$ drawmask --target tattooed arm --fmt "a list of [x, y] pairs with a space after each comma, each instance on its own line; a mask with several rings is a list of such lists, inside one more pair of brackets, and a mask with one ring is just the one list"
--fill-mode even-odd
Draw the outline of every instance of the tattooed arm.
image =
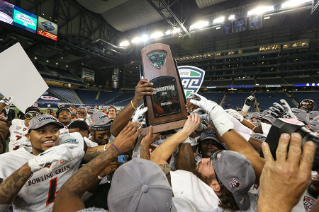
[[[119, 153], [115, 147], [111, 144], [108, 144], [105, 151], [95, 158], [90, 162], [77, 171], [60, 189], [58, 195], [56, 196], [53, 211], [66, 211], [71, 212], [80, 210], [84, 208], [84, 204], [81, 198], [84, 192], [90, 190], [91, 187], [95, 185], [98, 176], [112, 161], [116, 160], [119, 155]], [[125, 152], [133, 148], [137, 137], [140, 133], [142, 129], [136, 131], [140, 125], [133, 123], [129, 123], [114, 140], [114, 145], [118, 148], [120, 152]]]
[[0, 204], [6, 205], [10, 205], [15, 197], [26, 182], [30, 176], [32, 172], [31, 173], [31, 169], [28, 164], [29, 163], [26, 163], [9, 177], [0, 184]]
[[101, 146], [91, 147], [87, 147], [86, 153], [85, 154], [83, 158], [84, 163], [85, 162], [88, 162], [92, 160], [103, 152], [104, 152], [104, 145], [99, 145]]
[[184, 143], [182, 143], [179, 148], [179, 151], [176, 158], [175, 159], [176, 168], [179, 170], [184, 170], [189, 171], [196, 168], [196, 163], [193, 151], [191, 145], [188, 143], [182, 144]]

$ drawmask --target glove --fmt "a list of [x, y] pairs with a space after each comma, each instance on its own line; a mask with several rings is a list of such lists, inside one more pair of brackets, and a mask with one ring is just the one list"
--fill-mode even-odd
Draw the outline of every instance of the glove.
[[76, 144], [62, 144], [57, 146], [56, 146], [49, 149], [29, 160], [28, 164], [31, 169], [32, 173], [33, 172], [37, 171], [45, 167], [45, 164], [50, 163], [57, 161], [71, 161], [73, 158], [69, 148], [75, 147], [78, 145]]
[[249, 95], [251, 96], [247, 97], [244, 104], [250, 107], [251, 106], [253, 105], [255, 101], [255, 97], [253, 95]]
[[235, 118], [240, 122], [242, 122], [244, 118], [243, 116], [236, 111], [232, 109], [229, 109], [225, 110], [228, 114]]
[[3, 103], [7, 105], [11, 105], [12, 103], [13, 98], [11, 97], [7, 98], [9, 99], [5, 98], [1, 99], [0, 102], [1, 103]]
[[286, 101], [287, 100], [281, 99], [280, 101], [285, 111], [282, 117], [282, 118], [293, 119], [298, 120], [298, 119], [291, 110], [290, 106], [289, 105]]
[[141, 106], [139, 106], [135, 112], [135, 113], [133, 117], [132, 122], [138, 122], [140, 117], [144, 115], [143, 114], [149, 109], [146, 107], [144, 107], [144, 109], [142, 104]]
[[195, 93], [190, 94], [192, 95], [198, 100], [192, 99], [190, 101], [191, 103], [198, 106], [204, 110], [208, 115], [209, 113], [214, 107], [218, 105], [217, 103], [212, 101], [208, 100], [204, 97]]

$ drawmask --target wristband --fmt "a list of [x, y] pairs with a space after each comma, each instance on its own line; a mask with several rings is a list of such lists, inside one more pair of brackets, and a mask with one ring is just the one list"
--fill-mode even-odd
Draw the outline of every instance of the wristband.
[[122, 155], [122, 154], [116, 146], [112, 143], [111, 145], [113, 145], [115, 149], [119, 152], [120, 155]]
[[138, 108], [135, 108], [132, 102], [132, 101], [131, 99], [131, 104], [134, 109], [136, 110]]
[[248, 112], [248, 111], [250, 107], [251, 106], [249, 106], [245, 104], [244, 105], [242, 109], [243, 112]]

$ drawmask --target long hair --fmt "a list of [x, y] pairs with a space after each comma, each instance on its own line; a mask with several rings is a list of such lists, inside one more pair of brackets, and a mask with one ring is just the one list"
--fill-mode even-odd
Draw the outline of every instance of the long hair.
[[[236, 203], [234, 198], [232, 194], [228, 189], [223, 186], [221, 186], [221, 189], [219, 194], [218, 195], [220, 201], [218, 206], [223, 209], [225, 210], [236, 211], [240, 210]], [[208, 185], [210, 185], [213, 179], [217, 179], [216, 178], [215, 176], [208, 177], [204, 176], [195, 169], [190, 171], [192, 172], [192, 173]]]

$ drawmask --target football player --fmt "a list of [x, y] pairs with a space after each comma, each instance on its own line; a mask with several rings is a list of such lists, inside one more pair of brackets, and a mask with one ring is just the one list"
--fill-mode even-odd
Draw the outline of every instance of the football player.
[[72, 175], [79, 167], [82, 161], [87, 162], [94, 158], [104, 151], [107, 146], [98, 146], [93, 148], [87, 147], [80, 133], [67, 134], [61, 137], [59, 129], [65, 127], [56, 118], [47, 114], [43, 114], [35, 117], [31, 119], [26, 136], [31, 143], [31, 152], [24, 147], [20, 148], [16, 151], [14, 151], [0, 155], [0, 186], [4, 186], [0, 193], [0, 205], [9, 205], [12, 203], [15, 211], [24, 211], [28, 210], [35, 211], [51, 211], [53, 206], [55, 196], [60, 188]]
[[60, 131], [60, 136], [64, 135], [65, 134], [69, 133], [68, 126], [71, 122], [71, 114], [70, 110], [66, 107], [61, 106], [57, 109], [59, 110], [56, 112], [57, 119], [64, 125], [64, 128], [61, 128]]
[[32, 145], [31, 144], [25, 135], [28, 133], [28, 126], [31, 119], [36, 116], [40, 115], [40, 111], [37, 107], [31, 106], [26, 109], [25, 114], [23, 120], [19, 119], [16, 119], [12, 120], [12, 124], [9, 129], [10, 133], [9, 151], [14, 151], [20, 148], [20, 146], [24, 146], [28, 147]]

